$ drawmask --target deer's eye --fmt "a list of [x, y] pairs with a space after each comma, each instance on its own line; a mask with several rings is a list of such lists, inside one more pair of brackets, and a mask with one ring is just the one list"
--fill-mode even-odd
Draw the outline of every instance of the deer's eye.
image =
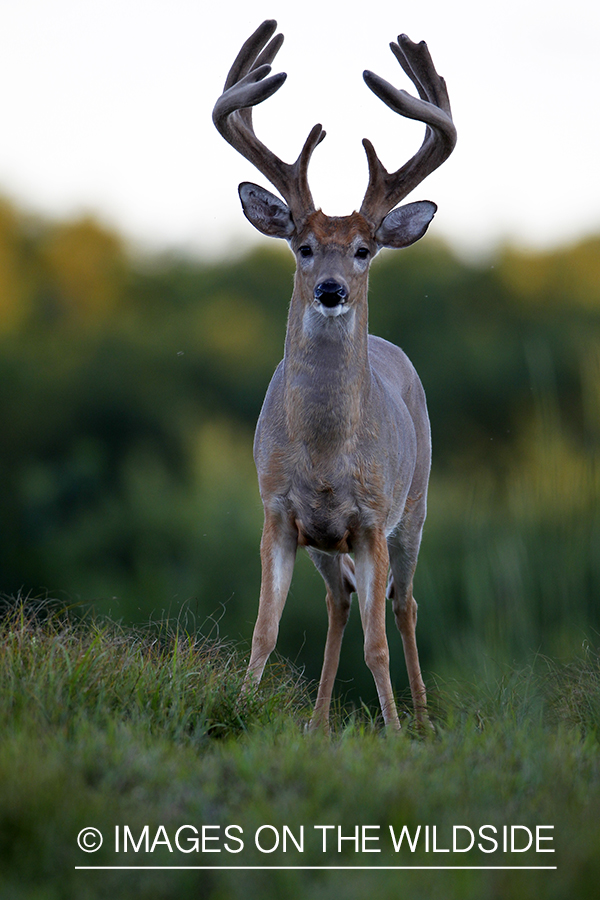
[[302, 245], [299, 249], [299, 254], [304, 258], [310, 258], [313, 254], [312, 248], [308, 245]]
[[364, 247], [360, 247], [355, 253], [355, 257], [362, 260], [367, 259], [369, 255], [369, 251], [368, 248]]

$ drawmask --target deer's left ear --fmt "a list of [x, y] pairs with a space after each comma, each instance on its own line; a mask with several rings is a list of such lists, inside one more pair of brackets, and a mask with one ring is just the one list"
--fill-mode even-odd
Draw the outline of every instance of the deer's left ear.
[[248, 182], [241, 183], [238, 189], [244, 213], [250, 222], [262, 233], [268, 236], [283, 238], [289, 238], [296, 231], [289, 207], [276, 196], [267, 190], [255, 184]]
[[422, 237], [425, 233], [437, 209], [437, 205], [430, 201], [419, 201], [405, 205], [393, 210], [386, 216], [375, 234], [375, 238], [380, 247], [397, 248], [407, 247]]

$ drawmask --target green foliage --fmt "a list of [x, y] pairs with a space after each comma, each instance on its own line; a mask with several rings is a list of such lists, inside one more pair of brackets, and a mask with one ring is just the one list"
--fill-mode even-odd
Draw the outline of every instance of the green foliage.
[[[255, 616], [260, 575], [258, 553], [262, 515], [251, 455], [252, 433], [268, 381], [282, 353], [293, 268], [290, 253], [276, 245], [227, 262], [207, 262], [175, 256], [134, 258], [116, 234], [88, 218], [56, 223], [32, 219], [5, 203], [0, 210], [0, 415], [5, 424], [0, 450], [0, 585], [5, 592], [60, 593], [67, 604], [80, 603], [129, 623], [192, 609], [199, 625], [216, 620], [221, 635], [248, 641]], [[434, 461], [428, 519], [415, 587], [420, 606], [419, 642], [424, 669], [438, 673], [477, 672], [538, 652], [571, 655], [591, 628], [600, 628], [600, 533], [598, 455], [600, 441], [600, 241], [594, 237], [576, 246], [541, 255], [505, 248], [492, 261], [468, 264], [429, 238], [405, 252], [384, 253], [372, 268], [370, 330], [405, 347], [426, 387], [433, 429]], [[322, 583], [305, 559], [300, 559], [280, 632], [279, 650], [314, 678], [319, 674], [326, 622]], [[343, 649], [338, 691], [369, 703], [375, 692], [362, 657], [360, 624], [353, 614]], [[390, 630], [395, 685], [406, 685], [399, 636]]]
[[[440, 682], [432, 697], [437, 732], [428, 739], [387, 734], [362, 711], [339, 711], [332, 737], [302, 734], [308, 713], [306, 684], [286, 666], [272, 665], [258, 694], [243, 700], [238, 697], [243, 668], [234, 647], [196, 634], [190, 623], [166, 620], [130, 630], [106, 620], [79, 621], [55, 605], [18, 601], [0, 626], [0, 893], [15, 900], [136, 896], [146, 898], [229, 897], [363, 897], [374, 892], [391, 900], [401, 893], [454, 900], [488, 897], [592, 898], [597, 894], [600, 786], [600, 657], [589, 647], [567, 666], [545, 658], [476, 683]], [[481, 853], [432, 854], [421, 839], [415, 851], [394, 851], [388, 832], [436, 825], [438, 846], [448, 847], [454, 824], [477, 830], [483, 825], [551, 826], [553, 853]], [[170, 851], [164, 841], [153, 852], [114, 850], [115, 826], [128, 826], [136, 842], [147, 825], [151, 844], [161, 825], [172, 843], [180, 826], [231, 826], [243, 828], [244, 848], [241, 854], [209, 853]], [[557, 865], [556, 871], [238, 871], [76, 871], [75, 866], [227, 866], [427, 866], [440, 865]], [[252, 836], [263, 825], [306, 835], [304, 851], [259, 853]], [[337, 832], [329, 833], [326, 854], [316, 825], [337, 825], [346, 837], [365, 824], [379, 839], [380, 854], [357, 852], [351, 840], [337, 848]], [[101, 830], [105, 840], [99, 852], [89, 855], [77, 848], [77, 834], [90, 825]]]

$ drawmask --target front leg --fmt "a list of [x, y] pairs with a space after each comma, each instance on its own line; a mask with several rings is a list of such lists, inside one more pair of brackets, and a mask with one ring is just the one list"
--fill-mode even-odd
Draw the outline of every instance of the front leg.
[[389, 670], [389, 651], [385, 627], [386, 589], [389, 561], [387, 542], [383, 531], [376, 531], [364, 536], [355, 550], [356, 580], [360, 612], [363, 627], [365, 660], [374, 677], [385, 725], [400, 731], [400, 724], [393, 694]]
[[261, 542], [261, 564], [262, 568], [261, 585], [258, 614], [253, 633], [251, 655], [242, 690], [247, 693], [252, 684], [259, 683], [269, 656], [275, 647], [278, 634], [279, 624], [291, 582], [297, 548], [297, 531], [272, 513], [266, 510], [264, 527]]

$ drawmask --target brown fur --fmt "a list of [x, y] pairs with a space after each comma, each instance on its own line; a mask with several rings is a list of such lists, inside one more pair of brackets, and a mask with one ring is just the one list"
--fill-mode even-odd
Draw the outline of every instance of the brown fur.
[[320, 245], [336, 245], [340, 247], [348, 247], [356, 236], [362, 237], [370, 245], [373, 241], [373, 229], [361, 213], [354, 211], [350, 216], [338, 217], [325, 215], [321, 210], [317, 210], [308, 217], [306, 224], [296, 240], [300, 246], [308, 234], [312, 233]]

